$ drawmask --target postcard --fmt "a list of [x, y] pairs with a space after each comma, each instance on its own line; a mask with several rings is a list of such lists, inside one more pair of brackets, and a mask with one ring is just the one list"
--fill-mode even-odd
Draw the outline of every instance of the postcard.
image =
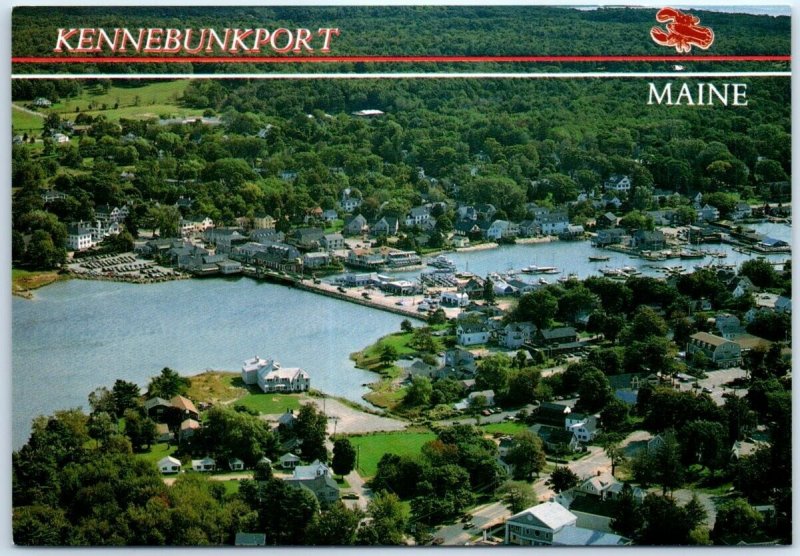
[[24, 546], [504, 546], [758, 546], [792, 544], [791, 331], [791, 10], [786, 6], [681, 4], [644, 6], [536, 5], [16, 7], [13, 11], [11, 75], [12, 415], [12, 542]]

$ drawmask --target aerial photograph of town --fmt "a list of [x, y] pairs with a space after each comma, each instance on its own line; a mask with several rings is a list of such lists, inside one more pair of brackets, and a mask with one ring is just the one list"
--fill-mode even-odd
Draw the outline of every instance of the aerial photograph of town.
[[756, 546], [792, 544], [791, 162], [790, 9], [449, 6], [150, 8], [15, 8], [13, 15], [11, 136], [12, 530], [14, 544], [40, 546], [481, 546]]

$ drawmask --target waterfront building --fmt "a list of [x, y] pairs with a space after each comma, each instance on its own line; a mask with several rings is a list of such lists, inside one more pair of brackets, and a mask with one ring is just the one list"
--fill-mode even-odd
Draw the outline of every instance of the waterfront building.
[[269, 359], [264, 359], [257, 356], [245, 361], [242, 368], [241, 376], [244, 383], [250, 385], [257, 384], [263, 392], [298, 392], [307, 391], [310, 387], [310, 378], [307, 372], [299, 368], [282, 368], [279, 362]]
[[488, 343], [489, 338], [489, 330], [487, 325], [483, 323], [458, 323], [456, 330], [458, 344], [465, 346]]
[[627, 193], [631, 190], [632, 184], [631, 177], [624, 175], [615, 175], [610, 176], [610, 178], [604, 182], [604, 191], [608, 192], [612, 191], [616, 193]]
[[80, 251], [88, 249], [94, 246], [95, 244], [93, 240], [93, 230], [86, 224], [81, 222], [70, 224], [67, 228], [68, 235], [67, 240], [67, 248], [74, 251]]
[[346, 222], [343, 229], [343, 233], [347, 235], [360, 235], [369, 230], [366, 218], [362, 215], [358, 214]]

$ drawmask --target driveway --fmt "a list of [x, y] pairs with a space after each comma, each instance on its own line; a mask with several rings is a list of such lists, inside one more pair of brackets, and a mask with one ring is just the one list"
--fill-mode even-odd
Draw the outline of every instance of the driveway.
[[350, 489], [343, 489], [342, 495], [351, 492], [359, 496], [356, 500], [348, 499], [342, 499], [346, 506], [352, 509], [357, 507], [363, 510], [366, 510], [368, 504], [372, 497], [372, 490], [365, 486], [365, 480], [354, 470], [344, 477], [350, 485]]

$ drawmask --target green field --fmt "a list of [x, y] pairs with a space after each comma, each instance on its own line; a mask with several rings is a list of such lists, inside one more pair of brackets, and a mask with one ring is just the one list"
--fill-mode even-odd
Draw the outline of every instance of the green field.
[[[193, 116], [201, 116], [203, 111], [199, 109], [181, 107], [180, 100], [189, 82], [187, 79], [186, 80], [162, 81], [136, 86], [123, 86], [113, 85], [105, 91], [98, 85], [86, 87], [79, 96], [54, 103], [50, 109], [40, 111], [44, 116], [50, 111], [55, 111], [66, 119], [74, 119], [79, 110], [93, 116], [102, 115], [111, 121], [117, 121], [121, 118], [134, 119], [158, 118], [163, 115], [176, 117]], [[15, 109], [12, 112], [12, 124], [15, 130], [38, 130], [42, 128], [43, 118]], [[17, 102], [20, 106], [28, 103]]]
[[42, 130], [44, 121], [44, 117], [31, 114], [12, 104], [12, 129], [16, 132], [20, 134], [27, 132], [38, 132]]
[[385, 453], [390, 453], [415, 457], [419, 455], [422, 447], [425, 443], [436, 438], [435, 434], [428, 432], [397, 432], [395, 433], [381, 433], [369, 435], [348, 437], [358, 453], [358, 473], [366, 479], [376, 475], [378, 462]]
[[299, 394], [251, 393], [236, 401], [234, 405], [241, 405], [247, 408], [255, 410], [263, 414], [277, 414], [282, 413], [288, 410], [298, 410], [300, 407], [300, 401], [304, 396]]
[[505, 422], [501, 423], [492, 423], [481, 427], [486, 433], [499, 433], [513, 435], [527, 429], [529, 427], [523, 423], [513, 422]]

